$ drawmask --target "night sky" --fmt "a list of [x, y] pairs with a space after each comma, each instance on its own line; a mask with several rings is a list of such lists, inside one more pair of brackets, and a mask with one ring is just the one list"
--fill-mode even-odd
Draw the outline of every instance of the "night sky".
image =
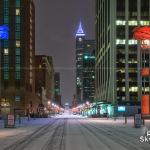
[[36, 54], [41, 54], [50, 55], [53, 57], [53, 61], [55, 69], [55, 71], [59, 71], [61, 76], [61, 88], [62, 102], [71, 102], [73, 98], [73, 94], [75, 94], [75, 34], [80, 21], [82, 22], [84, 30], [86, 34], [86, 39], [94, 39], [95, 37], [95, 0], [35, 0], [36, 22]]

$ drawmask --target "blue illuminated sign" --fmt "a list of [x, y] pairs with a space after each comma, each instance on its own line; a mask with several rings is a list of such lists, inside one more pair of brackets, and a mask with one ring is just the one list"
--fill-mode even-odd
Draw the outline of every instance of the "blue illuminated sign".
[[9, 29], [8, 26], [4, 25], [2, 26], [0, 26], [0, 39], [8, 39], [8, 33]]
[[85, 36], [85, 34], [82, 28], [82, 25], [80, 21], [79, 27], [77, 31], [76, 36]]
[[118, 112], [125, 112], [125, 106], [118, 106]]

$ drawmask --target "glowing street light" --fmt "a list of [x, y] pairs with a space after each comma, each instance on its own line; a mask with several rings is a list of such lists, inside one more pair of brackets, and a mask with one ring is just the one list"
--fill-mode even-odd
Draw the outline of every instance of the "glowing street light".
[[46, 103], [49, 105], [52, 103], [49, 101]]

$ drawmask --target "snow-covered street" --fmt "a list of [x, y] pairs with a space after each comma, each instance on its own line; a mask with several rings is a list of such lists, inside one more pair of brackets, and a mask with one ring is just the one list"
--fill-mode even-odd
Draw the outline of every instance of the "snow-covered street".
[[21, 126], [19, 126], [13, 129], [9, 129], [1, 128], [0, 131], [0, 150], [113, 150], [117, 149], [122, 150], [146, 150], [150, 149], [150, 144], [145, 142], [141, 143], [140, 140], [140, 136], [143, 136], [146, 129], [150, 127], [150, 122], [146, 121], [146, 127], [134, 128], [133, 123], [133, 118], [128, 119], [128, 123], [124, 124], [123, 117], [115, 121], [112, 119], [104, 119], [84, 118], [77, 115], [66, 114], [64, 115], [57, 115], [56, 117], [48, 118], [31, 119], [30, 121], [26, 122], [24, 121]]

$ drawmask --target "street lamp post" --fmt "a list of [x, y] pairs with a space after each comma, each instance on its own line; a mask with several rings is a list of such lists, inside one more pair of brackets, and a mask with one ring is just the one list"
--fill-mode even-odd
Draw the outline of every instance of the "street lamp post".
[[[142, 89], [143, 85], [143, 83], [144, 83], [144, 93], [143, 90], [141, 91], [143, 92], [139, 91], [142, 93], [141, 100], [141, 108], [142, 112], [141, 110], [142, 118], [145, 119], [150, 119], [150, 27], [146, 26], [141, 26], [143, 27], [136, 27], [133, 31], [134, 35], [133, 33], [133, 38], [139, 41], [140, 43], [140, 44], [142, 51], [143, 56], [142, 59], [144, 56], [144, 62], [142, 61], [141, 63], [141, 58], [139, 61], [141, 65], [142, 63], [142, 70], [140, 67], [141, 75], [140, 81], [143, 77], [144, 81], [144, 82], [143, 82], [142, 82], [140, 90], [141, 89]], [[149, 93], [147, 95], [146, 83], [146, 79], [149, 78], [149, 85], [148, 83], [149, 90], [148, 88]], [[149, 62], [147, 67], [146, 57], [146, 53], [149, 53]]]

